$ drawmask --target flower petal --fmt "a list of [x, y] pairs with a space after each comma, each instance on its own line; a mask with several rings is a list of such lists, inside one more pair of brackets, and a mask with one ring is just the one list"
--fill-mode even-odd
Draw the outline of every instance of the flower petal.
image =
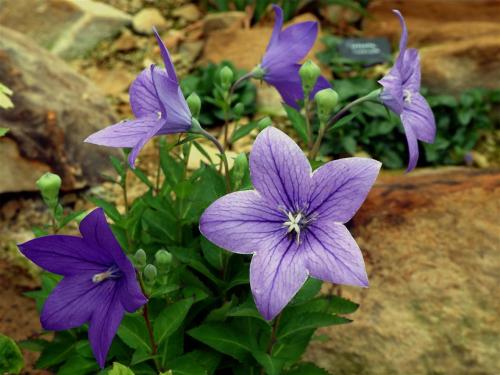
[[304, 208], [309, 190], [311, 171], [311, 167], [303, 152], [295, 142], [283, 132], [273, 127], [268, 127], [260, 133], [254, 143], [250, 156], [250, 168], [253, 185], [259, 193], [278, 208], [286, 209], [291, 212], [295, 212]]
[[119, 288], [109, 288], [101, 293], [99, 303], [95, 305], [95, 309], [92, 316], [89, 326], [89, 339], [95, 358], [102, 369], [105, 365], [107, 355], [113, 339], [119, 327], [125, 311], [119, 300]]
[[40, 237], [18, 245], [21, 252], [34, 263], [50, 272], [66, 276], [73, 275], [88, 271], [97, 273], [102, 272], [102, 268], [111, 265], [110, 259], [101, 253], [99, 249], [91, 247], [80, 237], [64, 235], [47, 235], [49, 236]]
[[408, 124], [413, 130], [417, 139], [429, 143], [434, 142], [436, 131], [436, 127], [434, 115], [429, 105], [423, 96], [419, 92], [412, 94], [411, 103], [406, 103], [401, 117], [403, 122]]
[[93, 283], [92, 278], [96, 273], [105, 272], [108, 268], [103, 268], [94, 272], [83, 272], [70, 276], [66, 276], [54, 289], [45, 302], [42, 311], [40, 319], [42, 325], [45, 330], [64, 330], [74, 328], [86, 323], [90, 320], [93, 311], [101, 302], [101, 295], [109, 289], [113, 289], [117, 282], [110, 280], [100, 283]]
[[168, 51], [157, 31], [155, 27], [153, 29], [160, 51], [165, 67], [166, 72], [169, 79], [170, 79], [176, 83], [178, 83], [178, 80], [172, 60]]
[[417, 138], [412, 126], [409, 121], [405, 117], [401, 116], [401, 118], [407, 140], [408, 145], [409, 159], [408, 166], [406, 171], [407, 173], [413, 170], [416, 166], [418, 161], [419, 153]]
[[299, 290], [306, 280], [308, 276], [301, 251], [299, 246], [295, 239], [288, 236], [283, 236], [268, 248], [258, 252], [253, 256], [250, 267], [250, 284], [257, 308], [263, 317], [267, 320], [271, 320], [280, 312]]
[[283, 13], [282, 9], [278, 5], [274, 4], [272, 6], [275, 13], [275, 21], [272, 34], [270, 40], [266, 49], [266, 51], [268, 51], [277, 43], [283, 24]]
[[125, 273], [123, 278], [120, 279], [118, 289], [119, 287], [119, 298], [122, 305], [126, 311], [130, 313], [134, 312], [149, 301], [144, 295], [141, 290], [140, 286], [135, 275], [136, 274]]
[[383, 104], [387, 106], [390, 110], [399, 115], [403, 109], [403, 95], [402, 80], [400, 71], [398, 67], [394, 66], [382, 79], [377, 82], [383, 86], [382, 94], [381, 92], [380, 97]]
[[393, 12], [399, 19], [402, 30], [399, 46], [399, 54], [398, 59], [398, 60], [402, 61], [399, 59], [399, 56], [403, 56], [407, 46], [408, 36], [408, 32], [406, 24], [404, 19], [402, 15], [399, 10], [393, 9]]
[[152, 80], [150, 68], [145, 68], [131, 84], [129, 91], [131, 110], [137, 118], [154, 114], [155, 115], [164, 111], [161, 103], [160, 103]]
[[308, 211], [310, 215], [317, 215], [320, 219], [324, 219], [336, 222], [345, 223], [351, 219], [364, 201], [376, 179], [382, 163], [372, 159], [354, 157], [341, 159], [329, 162], [316, 170], [313, 174], [311, 188], [309, 196], [309, 207]]
[[208, 207], [200, 218], [200, 230], [203, 235], [212, 242], [227, 250], [238, 253], [252, 253], [262, 248], [266, 248], [274, 241], [277, 235], [283, 235], [286, 231], [282, 224], [286, 221], [284, 214], [269, 206], [268, 202], [255, 191], [242, 191], [229, 194], [217, 200]]
[[337, 284], [350, 285], [366, 287], [369, 285], [362, 254], [357, 244], [345, 226], [341, 224], [332, 223], [328, 221], [320, 220], [312, 224], [304, 236], [304, 241], [302, 245], [302, 250], [304, 254], [306, 266], [311, 276], [319, 279]]
[[403, 59], [403, 63], [401, 67], [401, 71], [402, 83], [403, 88], [411, 91], [412, 92], [416, 92], [420, 91], [421, 81], [421, 77], [420, 60], [418, 50], [411, 48], [406, 50]]

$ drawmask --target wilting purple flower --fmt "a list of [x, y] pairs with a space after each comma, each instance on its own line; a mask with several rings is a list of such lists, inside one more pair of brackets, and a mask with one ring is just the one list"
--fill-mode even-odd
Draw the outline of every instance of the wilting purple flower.
[[131, 147], [132, 151], [129, 156], [129, 164], [134, 168], [135, 159], [140, 151], [149, 140], [156, 135], [186, 132], [191, 128], [191, 114], [182, 92], [168, 51], [155, 29], [154, 31], [165, 66], [165, 71], [153, 65], [143, 70], [131, 85], [129, 90], [131, 107], [136, 119], [124, 121], [101, 130], [88, 137], [85, 142], [112, 147]]
[[400, 41], [399, 54], [393, 67], [386, 76], [382, 78], [379, 82], [383, 87], [380, 97], [383, 103], [391, 110], [400, 116], [405, 132], [408, 144], [409, 152], [409, 164], [407, 170], [408, 172], [414, 169], [418, 160], [419, 153], [417, 139], [429, 143], [434, 142], [436, 130], [436, 126], [433, 112], [424, 97], [420, 94], [421, 78], [419, 55], [417, 49], [407, 49], [407, 44], [408, 34], [406, 25], [403, 17], [397, 9], [392, 11], [399, 17], [402, 29], [402, 33]]
[[89, 322], [89, 339], [95, 357], [100, 366], [104, 367], [109, 348], [125, 312], [133, 312], [147, 302], [137, 281], [134, 268], [122, 250], [107, 224], [103, 211], [99, 208], [88, 214], [80, 224], [80, 231], [83, 237], [63, 235], [51, 235], [34, 239], [18, 246], [21, 252], [34, 263], [50, 272], [64, 276], [45, 302], [41, 315], [41, 324], [45, 330], [67, 330]]
[[363, 158], [347, 158], [329, 162], [312, 173], [310, 165], [300, 148], [289, 137], [279, 130], [269, 127], [260, 133], [255, 142], [250, 157], [250, 166], [253, 185], [256, 190], [235, 192], [218, 199], [204, 212], [200, 220], [200, 230], [205, 237], [219, 246], [235, 253], [254, 254], [250, 265], [250, 283], [258, 310], [268, 320], [274, 318], [294, 296], [309, 276], [334, 283], [367, 287], [368, 282], [361, 251], [347, 229], [343, 224], [350, 220], [361, 205], [377, 176], [381, 164], [375, 160]]
[[[283, 23], [283, 11], [278, 5], [272, 5], [276, 16], [273, 32], [260, 66], [259, 68], [263, 70], [263, 80], [276, 88], [279, 92], [284, 102], [290, 106], [298, 108], [297, 101], [305, 99], [299, 74], [300, 65], [299, 62], [306, 56], [316, 40], [318, 32], [318, 23], [311, 21], [299, 23], [288, 27], [282, 31]], [[330, 85], [324, 77], [320, 76], [314, 88], [311, 93], [311, 98], [319, 90], [330, 87]]]

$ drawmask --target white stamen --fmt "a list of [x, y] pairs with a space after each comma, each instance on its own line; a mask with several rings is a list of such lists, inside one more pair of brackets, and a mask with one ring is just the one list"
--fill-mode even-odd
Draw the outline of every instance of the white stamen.
[[403, 97], [405, 102], [409, 104], [413, 103], [412, 102], [412, 92], [410, 90], [406, 89], [404, 90], [403, 91]]
[[297, 232], [296, 233], [297, 241], [298, 244], [300, 240], [300, 223], [302, 219], [302, 213], [299, 212], [295, 217], [291, 212], [287, 212], [287, 215], [289, 219], [288, 221], [284, 222], [283, 226], [288, 227], [287, 233], [291, 233], [293, 231]]
[[162, 118], [162, 113], [159, 111], [157, 111], [158, 120]]
[[98, 283], [103, 281], [112, 276], [112, 273], [109, 269], [108, 271], [101, 273], [93, 275], [92, 279], [93, 283]]

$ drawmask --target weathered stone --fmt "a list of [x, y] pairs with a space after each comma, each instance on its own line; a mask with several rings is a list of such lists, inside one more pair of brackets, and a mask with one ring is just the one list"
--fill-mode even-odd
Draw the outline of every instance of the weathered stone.
[[203, 32], [207, 35], [214, 31], [226, 29], [233, 29], [242, 28], [248, 21], [248, 16], [245, 12], [237, 11], [231, 11], [229, 12], [224, 12], [210, 13], [205, 16], [203, 20]]
[[[11, 130], [2, 141], [2, 160], [0, 186], [0, 192], [35, 190], [34, 182], [47, 168], [63, 177], [63, 188], [67, 190], [81, 187], [98, 181], [102, 172], [110, 173], [107, 156], [111, 150], [82, 143], [88, 135], [116, 121], [115, 117], [106, 100], [93, 84], [75, 72], [57, 57], [51, 54], [17, 32], [0, 27], [0, 76], [5, 84], [13, 90], [14, 108], [6, 111], [0, 111], [0, 123]], [[27, 176], [28, 163], [31, 168], [32, 177]]]
[[159, 10], [155, 8], [144, 8], [134, 15], [132, 22], [132, 27], [134, 31], [140, 34], [149, 35], [153, 35], [153, 26], [159, 31], [165, 30], [168, 26], [168, 23]]
[[186, 4], [176, 9], [171, 13], [174, 17], [183, 19], [188, 22], [192, 22], [196, 21], [201, 18], [201, 13], [197, 6], [193, 4]]
[[199, 57], [202, 51], [204, 46], [204, 42], [200, 40], [201, 41], [185, 42], [183, 43], [179, 49], [180, 54], [189, 62], [192, 63]]
[[131, 19], [129, 15], [103, 3], [90, 0], [51, 0], [43, 1], [21, 0], [0, 0], [0, 25], [22, 32], [50, 51], [64, 58], [69, 59], [83, 56], [93, 49], [100, 41], [110, 38], [117, 34]]
[[370, 281], [370, 289], [342, 287], [342, 295], [360, 303], [360, 308], [353, 316], [353, 324], [322, 329], [321, 333], [329, 335], [331, 339], [324, 342], [314, 342], [305, 357], [335, 374], [500, 374], [500, 327], [498, 320], [500, 301], [495, 294], [499, 284], [500, 266], [500, 170], [454, 169], [437, 169], [432, 173], [401, 175], [382, 175], [353, 222], [353, 232], [364, 254]]
[[127, 52], [135, 49], [138, 47], [137, 38], [136, 40], [137, 37], [132, 34], [128, 29], [124, 29], [119, 38], [113, 43], [113, 46], [114, 50], [122, 52]]
[[360, 20], [362, 16], [360, 13], [349, 7], [335, 4], [331, 4], [333, 5], [328, 5], [321, 8], [320, 11], [321, 14], [326, 20], [335, 25], [340, 25], [344, 23], [354, 23]]

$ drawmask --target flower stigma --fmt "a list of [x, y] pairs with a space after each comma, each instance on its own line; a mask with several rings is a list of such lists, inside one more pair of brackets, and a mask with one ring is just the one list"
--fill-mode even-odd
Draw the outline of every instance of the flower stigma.
[[403, 91], [403, 98], [406, 103], [411, 104], [412, 102], [412, 92], [410, 90], [406, 89], [404, 90]]
[[115, 266], [111, 266], [107, 271], [93, 275], [92, 280], [93, 283], [98, 283], [110, 278], [118, 278], [119, 276], [119, 271], [117, 267]]

